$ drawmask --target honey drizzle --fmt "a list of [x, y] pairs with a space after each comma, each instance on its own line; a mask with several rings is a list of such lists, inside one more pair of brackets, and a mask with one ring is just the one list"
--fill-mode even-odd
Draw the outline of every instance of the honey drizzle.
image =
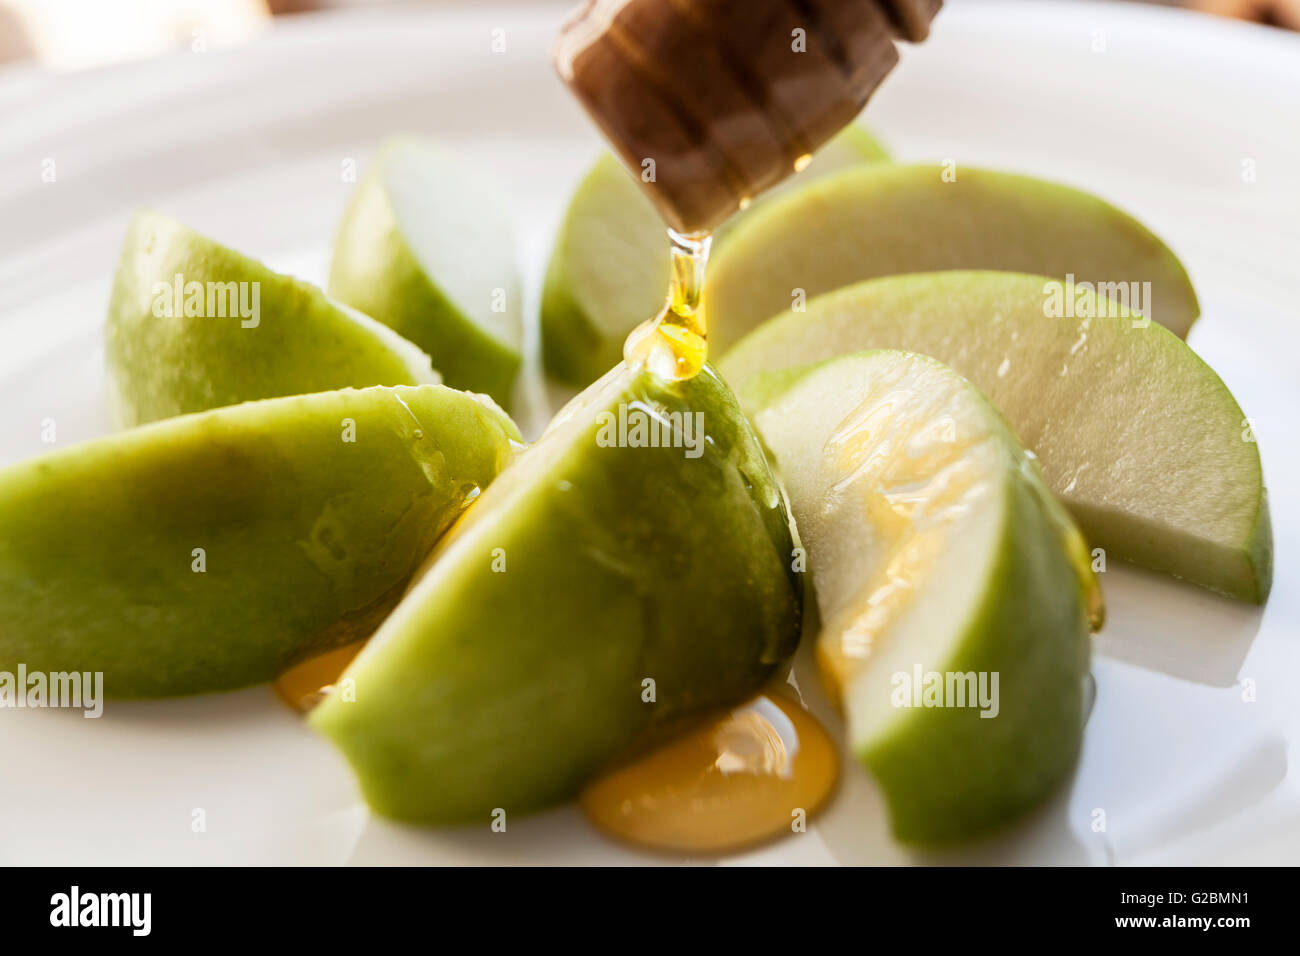
[[[792, 819], [805, 819], [822, 807], [838, 780], [839, 755], [831, 736], [799, 702], [784, 694], [760, 695], [735, 710], [704, 715], [680, 736], [587, 782], [579, 801], [590, 822], [609, 835], [644, 847], [675, 852], [733, 852], [791, 831]], [[699, 373], [707, 360], [707, 321], [702, 303], [707, 262], [712, 239], [709, 233], [684, 235], [670, 229], [671, 283], [663, 311], [635, 328], [624, 342], [624, 360], [631, 369], [642, 367], [662, 381], [684, 381]], [[795, 163], [796, 172], [807, 166], [812, 156], [801, 156]]]
[[682, 381], [695, 377], [707, 361], [707, 323], [702, 305], [705, 274], [712, 237], [709, 233], [681, 234], [669, 229], [671, 282], [667, 300], [662, 311], [633, 330], [624, 343], [624, 359], [630, 368], [643, 367], [663, 381]]

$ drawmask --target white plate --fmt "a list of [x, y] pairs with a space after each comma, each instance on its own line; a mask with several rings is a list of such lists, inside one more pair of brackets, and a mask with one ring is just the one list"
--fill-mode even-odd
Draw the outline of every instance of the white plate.
[[[1278, 32], [1128, 4], [954, 3], [938, 19], [931, 42], [909, 52], [866, 115], [899, 156], [1017, 169], [1090, 189], [1131, 210], [1167, 239], [1189, 267], [1205, 312], [1189, 341], [1227, 381], [1254, 422], [1270, 488], [1279, 566], [1271, 603], [1262, 612], [1154, 576], [1112, 567], [1104, 577], [1111, 617], [1094, 662], [1098, 694], [1076, 779], [1041, 813], [1004, 837], [947, 858], [957, 861], [1130, 863], [1293, 862], [1300, 857], [1300, 795], [1289, 767], [1300, 733], [1293, 683], [1300, 670], [1295, 553], [1300, 535], [1298, 434], [1300, 326], [1294, 299], [1300, 264], [1300, 39]], [[531, 314], [553, 229], [575, 181], [598, 144], [589, 124], [552, 75], [546, 51], [565, 7], [475, 4], [474, 9], [311, 16], [279, 23], [246, 49], [187, 54], [79, 75], [50, 76], [22, 67], [0, 75], [0, 462], [43, 453], [42, 424], [53, 419], [60, 447], [104, 432], [99, 332], [121, 235], [133, 207], [152, 205], [271, 263], [319, 282], [349, 184], [341, 172], [391, 132], [435, 134], [508, 183], [528, 273]], [[571, 807], [510, 823], [508, 830], [419, 831], [370, 818], [340, 757], [262, 689], [159, 703], [110, 702], [100, 721], [58, 711], [0, 711], [0, 863], [354, 863], [655, 861], [595, 836]], [[917, 862], [888, 839], [880, 799], [868, 777], [850, 764], [839, 799], [815, 827], [728, 862]], [[491, 52], [494, 29], [505, 30], [506, 52]], [[193, 832], [196, 809], [206, 814], [206, 832]]]

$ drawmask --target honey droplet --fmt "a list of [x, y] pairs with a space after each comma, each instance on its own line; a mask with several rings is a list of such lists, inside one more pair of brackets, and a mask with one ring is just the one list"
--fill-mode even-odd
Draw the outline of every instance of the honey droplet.
[[718, 714], [633, 761], [598, 777], [583, 790], [579, 802], [592, 823], [611, 835], [642, 846], [669, 851], [705, 853], [731, 851], [791, 832], [823, 806], [839, 777], [836, 747], [824, 728], [796, 702], [776, 694], [760, 696], [732, 710]]
[[317, 656], [306, 659], [291, 667], [275, 679], [273, 686], [278, 696], [294, 709], [304, 713], [308, 712], [321, 701], [367, 642], [363, 640], [348, 644]]
[[662, 312], [633, 329], [624, 344], [624, 359], [630, 368], [643, 367], [663, 381], [680, 381], [692, 378], [702, 369], [707, 359], [707, 329], [701, 304], [705, 271], [711, 240], [708, 234], [686, 236], [670, 231], [672, 276], [668, 299]]

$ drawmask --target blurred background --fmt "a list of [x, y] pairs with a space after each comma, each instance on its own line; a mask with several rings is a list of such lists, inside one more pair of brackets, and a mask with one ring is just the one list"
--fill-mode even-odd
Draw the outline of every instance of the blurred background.
[[[0, 64], [23, 60], [35, 61], [54, 69], [71, 70], [147, 57], [175, 49], [197, 50], [240, 44], [266, 25], [272, 18], [323, 9], [347, 7], [409, 7], [470, 3], [474, 0], [0, 0]], [[1300, 0], [1149, 0], [1169, 6], [1182, 6], [1219, 16], [1248, 20], [1284, 29], [1300, 30]], [[981, 0], [947, 0], [951, 3], [975, 3]]]

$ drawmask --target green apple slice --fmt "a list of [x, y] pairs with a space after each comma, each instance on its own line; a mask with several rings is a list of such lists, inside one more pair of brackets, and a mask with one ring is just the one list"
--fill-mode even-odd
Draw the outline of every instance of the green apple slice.
[[1084, 721], [1083, 684], [1089, 665], [1089, 597], [1096, 589], [1081, 536], [1043, 484], [1038, 469], [992, 404], [969, 383], [931, 358], [884, 350], [846, 356], [787, 374], [754, 420], [785, 486], [807, 556], [822, 627], [816, 649], [827, 686], [846, 712], [850, 747], [877, 779], [888, 801], [894, 834], [905, 843], [938, 844], [974, 837], [1012, 821], [1042, 801], [1070, 772], [1080, 748]]
[[664, 384], [620, 364], [566, 407], [543, 435], [478, 501], [430, 557], [427, 570], [309, 719], [347, 755], [370, 807], [389, 817], [427, 823], [488, 823], [498, 808], [513, 816], [571, 798], [593, 773], [634, 742], [697, 710], [736, 702], [759, 686], [792, 651], [797, 640], [801, 596], [785, 504], [750, 428], [726, 387], [707, 369], [691, 381]]
[[705, 301], [711, 346], [718, 356], [761, 322], [821, 294], [862, 280], [896, 274], [964, 269], [986, 269], [1041, 274], [1061, 280], [1105, 284], [1100, 293], [1126, 302], [1183, 338], [1200, 312], [1196, 295], [1180, 262], [1160, 240], [1136, 220], [1098, 198], [1070, 188], [1024, 176], [966, 168], [958, 169], [956, 181], [945, 182], [940, 166], [879, 166], [841, 172], [774, 201], [739, 226], [713, 259]]
[[422, 140], [403, 137], [386, 142], [356, 188], [345, 211], [331, 263], [328, 285], [329, 294], [390, 326], [430, 355], [450, 386], [486, 393], [508, 408], [512, 387], [522, 361], [521, 291], [509, 217], [499, 187], [468, 168], [447, 150]]
[[128, 426], [247, 401], [350, 387], [438, 383], [427, 355], [383, 325], [327, 298], [321, 291], [306, 282], [277, 273], [161, 214], [140, 210], [129, 225], [114, 282], [106, 327], [106, 349], [112, 414], [119, 424]]
[[[669, 285], [670, 269], [665, 223], [634, 179], [615, 156], [607, 152], [598, 159], [577, 188], [558, 233], [546, 275], [541, 308], [542, 351], [547, 372], [556, 379], [578, 387], [589, 384], [622, 359], [623, 342], [632, 329], [663, 307]], [[720, 229], [715, 240], [721, 245], [735, 222], [743, 221], [772, 195], [854, 165], [889, 159], [883, 147], [863, 128], [854, 124], [826, 144], [808, 168], [786, 180]]]
[[486, 398], [431, 385], [335, 391], [255, 402], [169, 419], [0, 470], [0, 599], [7, 621], [0, 633], [0, 670], [102, 672], [108, 697], [152, 697], [222, 690], [267, 681], [297, 658], [366, 636], [379, 624], [440, 534], [511, 458], [520, 435], [506, 415]]
[[1224, 383], [1187, 345], [1160, 326], [1133, 317], [1122, 305], [1041, 277], [989, 272], [957, 272], [874, 279], [810, 301], [807, 312], [782, 315], [761, 326], [728, 352], [720, 367], [746, 399], [755, 375], [869, 348], [901, 348], [934, 356], [979, 386], [1009, 419], [1023, 442], [1038, 455], [1050, 486], [1063, 499], [1091, 541], [1109, 555], [1172, 574], [1241, 599], [1262, 603], [1268, 595], [1272, 574], [1272, 535], [1259, 452], [1243, 413]]

